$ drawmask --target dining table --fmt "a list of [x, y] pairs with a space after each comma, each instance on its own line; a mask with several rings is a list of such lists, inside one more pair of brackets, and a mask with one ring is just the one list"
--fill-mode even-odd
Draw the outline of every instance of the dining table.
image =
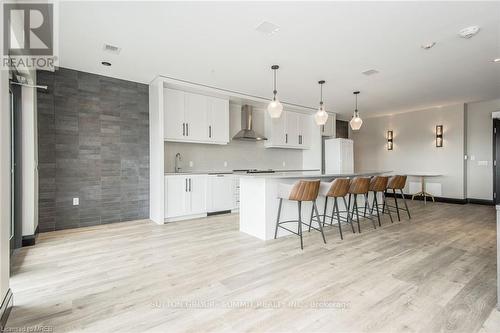
[[424, 204], [426, 204], [427, 198], [431, 198], [434, 203], [435, 201], [434, 195], [430, 193], [426, 192], [425, 182], [426, 178], [437, 177], [442, 176], [442, 174], [430, 172], [414, 172], [412, 173], [407, 173], [407, 176], [416, 177], [420, 178], [421, 188], [422, 189], [418, 192], [413, 194], [412, 198], [413, 201], [415, 197], [419, 197], [419, 196], [423, 197]]

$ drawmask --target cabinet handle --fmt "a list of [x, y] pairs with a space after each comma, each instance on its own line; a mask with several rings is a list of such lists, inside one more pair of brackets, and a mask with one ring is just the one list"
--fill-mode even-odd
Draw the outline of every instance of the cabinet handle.
[[185, 136], [185, 123], [183, 123], [182, 126], [183, 130], [183, 134], [181, 135]]
[[191, 192], [191, 178], [189, 178], [189, 192]]
[[288, 143], [288, 134], [285, 134], [285, 143]]
[[209, 127], [209, 138], [211, 138], [212, 137], [212, 133], [211, 124]]
[[186, 123], [186, 136], [189, 136], [189, 123]]
[[188, 192], [188, 180], [186, 177], [185, 182], [185, 192]]

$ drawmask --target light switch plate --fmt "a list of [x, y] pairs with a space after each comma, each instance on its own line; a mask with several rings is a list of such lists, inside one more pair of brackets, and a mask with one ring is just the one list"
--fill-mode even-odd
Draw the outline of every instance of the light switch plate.
[[79, 205], [79, 198], [73, 198], [73, 204], [74, 206]]
[[194, 162], [193, 161], [189, 161], [189, 166], [192, 167], [194, 166]]
[[226, 161], [224, 161], [224, 167], [227, 167], [228, 166], [228, 162]]
[[284, 167], [286, 166], [286, 162], [284, 160], [282, 163], [283, 168]]

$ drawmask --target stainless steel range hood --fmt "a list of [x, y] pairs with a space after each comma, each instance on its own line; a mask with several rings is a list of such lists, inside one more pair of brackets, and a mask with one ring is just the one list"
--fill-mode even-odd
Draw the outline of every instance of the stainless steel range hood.
[[233, 137], [233, 140], [258, 141], [267, 140], [267, 138], [257, 133], [253, 129], [253, 120], [252, 118], [253, 114], [253, 110], [252, 106], [248, 105], [243, 105], [241, 111], [242, 111], [241, 118], [241, 125], [242, 129]]

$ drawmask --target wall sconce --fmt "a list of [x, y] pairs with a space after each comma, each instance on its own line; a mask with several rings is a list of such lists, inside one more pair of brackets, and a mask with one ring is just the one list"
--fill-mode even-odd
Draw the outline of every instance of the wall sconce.
[[387, 150], [393, 150], [393, 132], [394, 131], [391, 130], [387, 131]]
[[443, 147], [443, 125], [437, 125], [436, 128], [436, 147]]

